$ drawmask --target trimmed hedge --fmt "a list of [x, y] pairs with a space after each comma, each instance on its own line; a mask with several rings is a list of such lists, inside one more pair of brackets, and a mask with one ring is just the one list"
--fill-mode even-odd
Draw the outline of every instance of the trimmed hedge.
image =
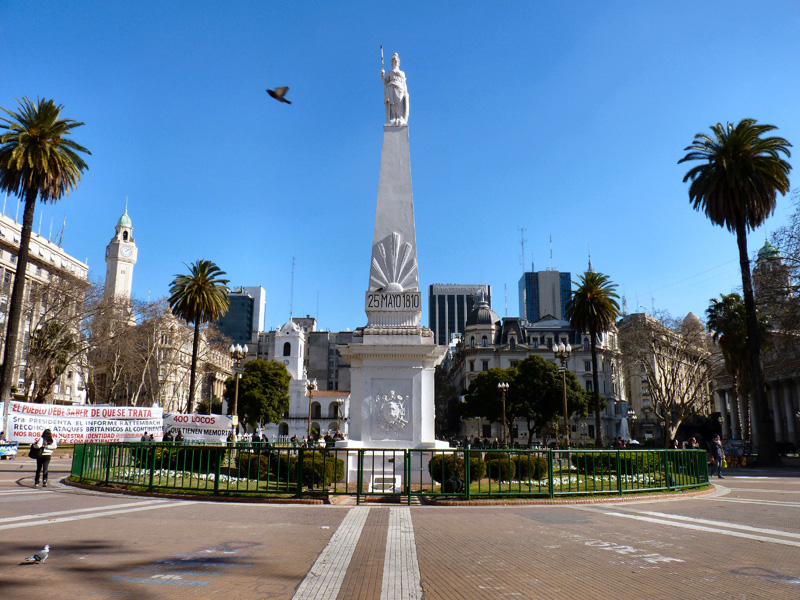
[[[258, 471], [260, 479], [265, 479], [269, 476], [283, 482], [297, 482], [298, 458], [296, 454], [274, 452], [270, 454], [257, 455], [249, 453], [240, 453], [238, 458], [240, 467], [247, 470], [250, 477], [254, 477], [255, 465], [258, 465]], [[328, 454], [322, 454], [314, 452], [303, 456], [303, 485], [309, 487], [325, 487], [336, 481], [343, 480], [345, 473], [345, 465], [344, 461]]]
[[548, 463], [546, 458], [540, 455], [525, 454], [516, 456], [519, 479], [523, 481], [528, 480], [540, 480], [548, 477]]
[[180, 471], [189, 471], [201, 473], [210, 473], [215, 472], [218, 463], [224, 462], [227, 449], [223, 447], [211, 446], [143, 446], [134, 450], [134, 460], [139, 467], [146, 468], [166, 469]]
[[[617, 473], [617, 453], [613, 452], [572, 452], [570, 458], [571, 463], [581, 474], [590, 475], [605, 475]], [[661, 460], [659, 454], [645, 451], [636, 450], [619, 452], [619, 461], [621, 473], [628, 475], [657, 472], [661, 470]]]
[[[463, 454], [450, 453], [433, 455], [428, 464], [428, 469], [432, 479], [438, 483], [443, 483], [448, 480], [455, 479], [465, 479], [464, 461]], [[477, 482], [486, 474], [486, 466], [479, 455], [470, 456], [470, 482]]]

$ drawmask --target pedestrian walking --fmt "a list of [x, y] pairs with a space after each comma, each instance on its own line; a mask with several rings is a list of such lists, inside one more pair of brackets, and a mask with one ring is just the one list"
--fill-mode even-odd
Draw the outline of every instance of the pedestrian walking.
[[711, 443], [711, 454], [714, 461], [714, 467], [711, 474], [712, 476], [715, 470], [718, 478], [725, 478], [721, 475], [721, 471], [725, 457], [725, 452], [720, 439], [720, 435], [716, 435]]
[[37, 463], [34, 486], [39, 488], [40, 474], [43, 487], [47, 487], [49, 465], [53, 451], [57, 448], [57, 444], [53, 437], [52, 433], [50, 429], [45, 429], [40, 436], [34, 442], [33, 447], [39, 449], [39, 453], [36, 459]]

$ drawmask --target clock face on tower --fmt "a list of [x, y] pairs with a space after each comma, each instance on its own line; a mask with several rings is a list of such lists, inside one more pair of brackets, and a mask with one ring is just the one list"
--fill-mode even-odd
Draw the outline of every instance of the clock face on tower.
[[132, 252], [132, 248], [128, 246], [123, 246], [120, 251], [121, 256], [126, 257], [126, 258], [131, 256]]

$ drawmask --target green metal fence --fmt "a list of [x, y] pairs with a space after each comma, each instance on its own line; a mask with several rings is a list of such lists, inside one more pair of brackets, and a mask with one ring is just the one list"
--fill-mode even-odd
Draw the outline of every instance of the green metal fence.
[[218, 495], [287, 495], [292, 496], [355, 495], [358, 501], [371, 496], [391, 496], [410, 502], [413, 496], [444, 497], [470, 499], [480, 497], [534, 497], [549, 498], [587, 494], [617, 494], [699, 487], [707, 484], [709, 477], [706, 451], [699, 450], [571, 450], [445, 449], [441, 450], [387, 449], [304, 448], [253, 443], [222, 446], [179, 443], [76, 444], [71, 473], [79, 481], [157, 491], [188, 491]]

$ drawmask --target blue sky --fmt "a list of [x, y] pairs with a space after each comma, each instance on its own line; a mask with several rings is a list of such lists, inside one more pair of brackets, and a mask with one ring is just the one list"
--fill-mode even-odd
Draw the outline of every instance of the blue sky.
[[[140, 257], [134, 271], [134, 294], [140, 298], [166, 296], [172, 277], [200, 257], [215, 261], [236, 285], [261, 285], [267, 290], [267, 329], [287, 321], [289, 314], [318, 316], [320, 329], [341, 330], [365, 325], [364, 294], [367, 288], [384, 116], [379, 49], [400, 54], [411, 97], [410, 132], [420, 284], [425, 293], [430, 283], [491, 283], [497, 314], [518, 316], [517, 283], [524, 266], [582, 273], [590, 251], [594, 267], [618, 283], [632, 313], [640, 305], [682, 315], [692, 310], [702, 317], [709, 299], [740, 286], [735, 237], [692, 210], [682, 178], [689, 166], [676, 164], [695, 134], [716, 123], [749, 117], [779, 126], [778, 135], [800, 144], [798, 3], [794, 2], [570, 2], [558, 3], [392, 2], [88, 2], [7, 0], [0, 4], [0, 106], [16, 109], [15, 97], [49, 97], [64, 105], [64, 116], [85, 122], [73, 138], [93, 152], [80, 186], [59, 204], [37, 206], [36, 224], [45, 236], [65, 218], [64, 250], [89, 264], [92, 278], [105, 278], [104, 251], [127, 199]], [[763, 244], [765, 233], [784, 223], [793, 206], [780, 196], [775, 216], [749, 237], [751, 254]], [[264, 88], [288, 85], [291, 107], [269, 99]], [[9, 197], [5, 212], [14, 216], [17, 200]], [[294, 293], [290, 293], [293, 256], [295, 260]]]

